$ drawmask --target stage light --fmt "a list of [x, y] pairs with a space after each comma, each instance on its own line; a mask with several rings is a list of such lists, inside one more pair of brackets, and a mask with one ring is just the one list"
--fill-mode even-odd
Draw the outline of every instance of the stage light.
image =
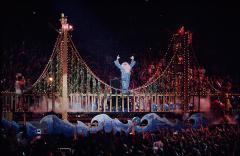
[[53, 82], [53, 77], [50, 77], [48, 78], [50, 82]]

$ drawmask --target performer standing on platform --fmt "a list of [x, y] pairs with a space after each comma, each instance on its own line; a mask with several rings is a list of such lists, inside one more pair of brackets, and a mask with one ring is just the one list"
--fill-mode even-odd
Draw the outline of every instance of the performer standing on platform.
[[15, 88], [15, 92], [17, 96], [16, 97], [16, 102], [17, 100], [16, 105], [16, 109], [18, 110], [23, 109], [23, 99], [22, 95], [24, 92], [25, 86], [25, 82], [26, 84], [24, 76], [20, 73], [17, 73], [16, 75]]
[[116, 60], [114, 62], [117, 67], [121, 70], [121, 77], [122, 89], [122, 93], [128, 93], [128, 91], [130, 80], [131, 70], [133, 66], [134, 66], [136, 62], [135, 63], [133, 55], [131, 58], [131, 62], [130, 66], [129, 63], [125, 62], [123, 62], [120, 66], [119, 59], [120, 59], [119, 55], [118, 55]]

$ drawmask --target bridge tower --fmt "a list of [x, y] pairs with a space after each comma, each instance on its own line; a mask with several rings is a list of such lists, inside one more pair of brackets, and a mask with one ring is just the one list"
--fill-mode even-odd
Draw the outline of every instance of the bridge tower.
[[67, 119], [67, 112], [69, 103], [68, 92], [68, 32], [72, 30], [72, 26], [68, 24], [67, 19], [67, 18], [62, 12], [60, 21], [61, 23], [61, 27], [60, 32], [62, 35], [62, 37], [60, 43], [60, 56], [61, 54], [60, 60], [60, 64], [62, 72], [61, 84], [60, 82], [60, 84], [62, 89], [61, 102], [62, 118], [65, 119]]
[[193, 59], [190, 53], [190, 50], [192, 42], [192, 33], [184, 28], [184, 26], [182, 26], [174, 36], [175, 36], [174, 47], [175, 45], [174, 52], [176, 53], [177, 59], [177, 64], [182, 67], [181, 68], [182, 81], [181, 82], [182, 89], [180, 90], [182, 98], [182, 109], [183, 111], [187, 111], [190, 100], [190, 91], [191, 93], [190, 84], [190, 75], [189, 71], [192, 65], [191, 59]]
[[184, 60], [184, 64], [183, 68], [184, 66], [183, 77], [184, 78], [183, 85], [184, 89], [183, 94], [183, 111], [185, 112], [188, 108], [188, 106], [190, 98], [190, 89], [189, 84], [190, 86], [189, 74], [190, 62], [189, 47], [188, 36], [189, 38], [190, 31], [186, 31], [185, 33], [184, 31], [184, 35], [186, 35], [186, 39], [184, 44], [185, 48], [183, 52]]

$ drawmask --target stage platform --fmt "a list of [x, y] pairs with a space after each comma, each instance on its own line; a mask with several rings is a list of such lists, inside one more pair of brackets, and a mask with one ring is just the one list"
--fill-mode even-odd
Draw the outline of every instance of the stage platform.
[[[91, 119], [97, 115], [100, 114], [106, 114], [112, 118], [118, 118], [121, 122], [126, 123], [128, 119], [129, 120], [130, 120], [134, 117], [140, 117], [140, 118], [149, 113], [151, 113], [151, 112], [68, 112], [68, 121], [73, 122], [71, 123], [76, 123], [77, 121], [81, 121], [85, 123], [90, 123]], [[44, 112], [40, 113], [32, 112], [5, 112], [4, 116], [8, 119], [13, 120], [17, 122], [23, 122], [25, 117], [26, 122], [27, 121], [40, 121], [43, 117], [48, 115], [53, 114], [59, 117], [60, 118], [62, 118], [61, 114], [56, 113], [52, 112]], [[171, 118], [177, 118], [181, 120], [182, 118], [182, 114], [177, 113], [173, 112], [152, 112], [153, 113], [155, 113], [161, 117], [166, 116], [164, 117]], [[197, 112], [188, 112], [191, 114]]]

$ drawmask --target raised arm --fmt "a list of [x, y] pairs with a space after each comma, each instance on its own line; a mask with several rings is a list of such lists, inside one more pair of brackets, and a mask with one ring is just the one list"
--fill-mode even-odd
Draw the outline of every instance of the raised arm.
[[122, 69], [122, 67], [119, 62], [119, 58], [120, 58], [118, 54], [116, 61], [115, 59], [114, 64], [120, 69]]
[[136, 61], [134, 61], [134, 57], [132, 55], [131, 60], [130, 68], [131, 67], [132, 68], [136, 63]]

